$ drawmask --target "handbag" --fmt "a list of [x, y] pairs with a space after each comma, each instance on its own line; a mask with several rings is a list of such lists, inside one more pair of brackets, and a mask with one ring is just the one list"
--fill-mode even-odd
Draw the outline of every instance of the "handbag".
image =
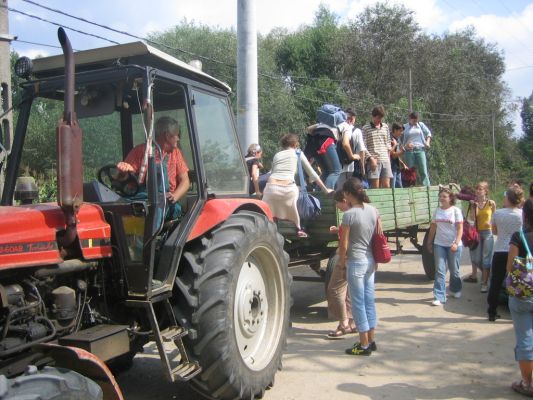
[[298, 167], [299, 184], [300, 183], [299, 193], [297, 201], [297, 208], [300, 219], [305, 220], [313, 219], [320, 214], [321, 210], [321, 205], [319, 200], [315, 197], [311, 195], [307, 192], [306, 186], [303, 174], [303, 170], [301, 160], [301, 150], [296, 151], [298, 159], [297, 165]]
[[401, 177], [403, 188], [415, 186], [416, 184], [417, 175], [416, 171], [416, 167], [410, 167], [412, 168], [402, 169], [401, 172]]
[[[465, 216], [464, 220], [463, 225], [462, 241], [464, 246], [468, 247], [470, 250], [474, 250], [479, 244], [479, 235], [478, 231], [475, 226], [473, 226], [469, 223]], [[476, 209], [474, 207], [474, 220], [477, 221]], [[470, 204], [467, 212], [467, 216], [468, 216], [470, 209]]]
[[520, 232], [520, 237], [526, 250], [526, 256], [525, 258], [517, 256], [513, 259], [512, 267], [511, 271], [507, 274], [505, 284], [507, 292], [510, 296], [524, 299], [533, 297], [533, 258], [524, 234], [523, 229]]
[[380, 227], [381, 225], [380, 218], [378, 214], [374, 232], [371, 239], [371, 245], [373, 257], [376, 263], [387, 263], [391, 261], [391, 252], [388, 244], [387, 237], [383, 233]]

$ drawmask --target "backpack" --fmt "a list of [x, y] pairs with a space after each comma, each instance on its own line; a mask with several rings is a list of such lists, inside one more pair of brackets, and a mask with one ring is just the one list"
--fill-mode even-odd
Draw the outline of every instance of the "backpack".
[[347, 117], [344, 111], [340, 107], [330, 104], [323, 104], [317, 111], [317, 121], [321, 123], [325, 124], [331, 127], [336, 127], [343, 122], [346, 121]]

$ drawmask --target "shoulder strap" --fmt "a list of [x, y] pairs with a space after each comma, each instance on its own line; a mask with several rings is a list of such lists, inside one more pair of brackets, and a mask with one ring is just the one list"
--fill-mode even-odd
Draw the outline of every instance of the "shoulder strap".
[[298, 172], [300, 187], [300, 191], [304, 191], [306, 192], [305, 180], [304, 178], [302, 165], [301, 156], [301, 150], [296, 150], [297, 158], [297, 162]]
[[521, 229], [520, 232], [520, 236], [524, 246], [526, 250], [528, 260], [533, 258], [527, 242], [523, 229]]

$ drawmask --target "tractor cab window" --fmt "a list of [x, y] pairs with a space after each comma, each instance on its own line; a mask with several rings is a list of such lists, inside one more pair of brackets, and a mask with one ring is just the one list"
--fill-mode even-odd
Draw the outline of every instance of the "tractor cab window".
[[193, 89], [194, 107], [194, 114], [198, 135], [201, 153], [209, 191], [218, 194], [241, 194], [247, 192], [247, 173], [238, 143], [229, 106], [226, 98], [203, 92]]

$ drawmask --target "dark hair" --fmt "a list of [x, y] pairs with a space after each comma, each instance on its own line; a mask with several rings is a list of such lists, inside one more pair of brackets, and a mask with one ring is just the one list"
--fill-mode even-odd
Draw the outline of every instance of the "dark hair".
[[341, 190], [336, 190], [334, 194], [334, 198], [335, 202], [341, 202], [345, 201], [345, 199], [344, 192]]
[[455, 205], [456, 201], [456, 196], [451, 189], [447, 188], [443, 188], [439, 190], [439, 197], [441, 193], [446, 193], [449, 195], [450, 199], [450, 203], [451, 205]]
[[404, 130], [403, 125], [399, 124], [401, 123], [395, 122], [392, 124], [392, 131], [400, 130]]
[[378, 116], [383, 118], [385, 115], [385, 110], [383, 105], [376, 105], [372, 110], [371, 114], [373, 117], [377, 117]]
[[418, 121], [419, 117], [419, 113], [415, 111], [414, 111], [410, 113], [409, 116], [410, 119], [417, 119]]
[[299, 140], [298, 135], [297, 135], [293, 133], [288, 133], [284, 135], [283, 135], [280, 141], [282, 147], [285, 148], [294, 147], [298, 144]]
[[519, 187], [515, 185], [511, 185], [506, 191], [506, 196], [508, 200], [513, 206], [516, 206], [520, 205], [523, 200], [523, 190]]
[[349, 117], [351, 116], [356, 117], [356, 115], [355, 111], [351, 108], [347, 108], [346, 110], [345, 108], [345, 112], [348, 116]]
[[355, 178], [350, 178], [344, 183], [342, 188], [343, 192], [348, 194], [352, 196], [357, 199], [361, 203], [371, 203], [368, 197], [360, 180]]
[[533, 199], [529, 198], [530, 199], [527, 199], [523, 206], [523, 213], [524, 219], [527, 225], [531, 228], [533, 228]]

